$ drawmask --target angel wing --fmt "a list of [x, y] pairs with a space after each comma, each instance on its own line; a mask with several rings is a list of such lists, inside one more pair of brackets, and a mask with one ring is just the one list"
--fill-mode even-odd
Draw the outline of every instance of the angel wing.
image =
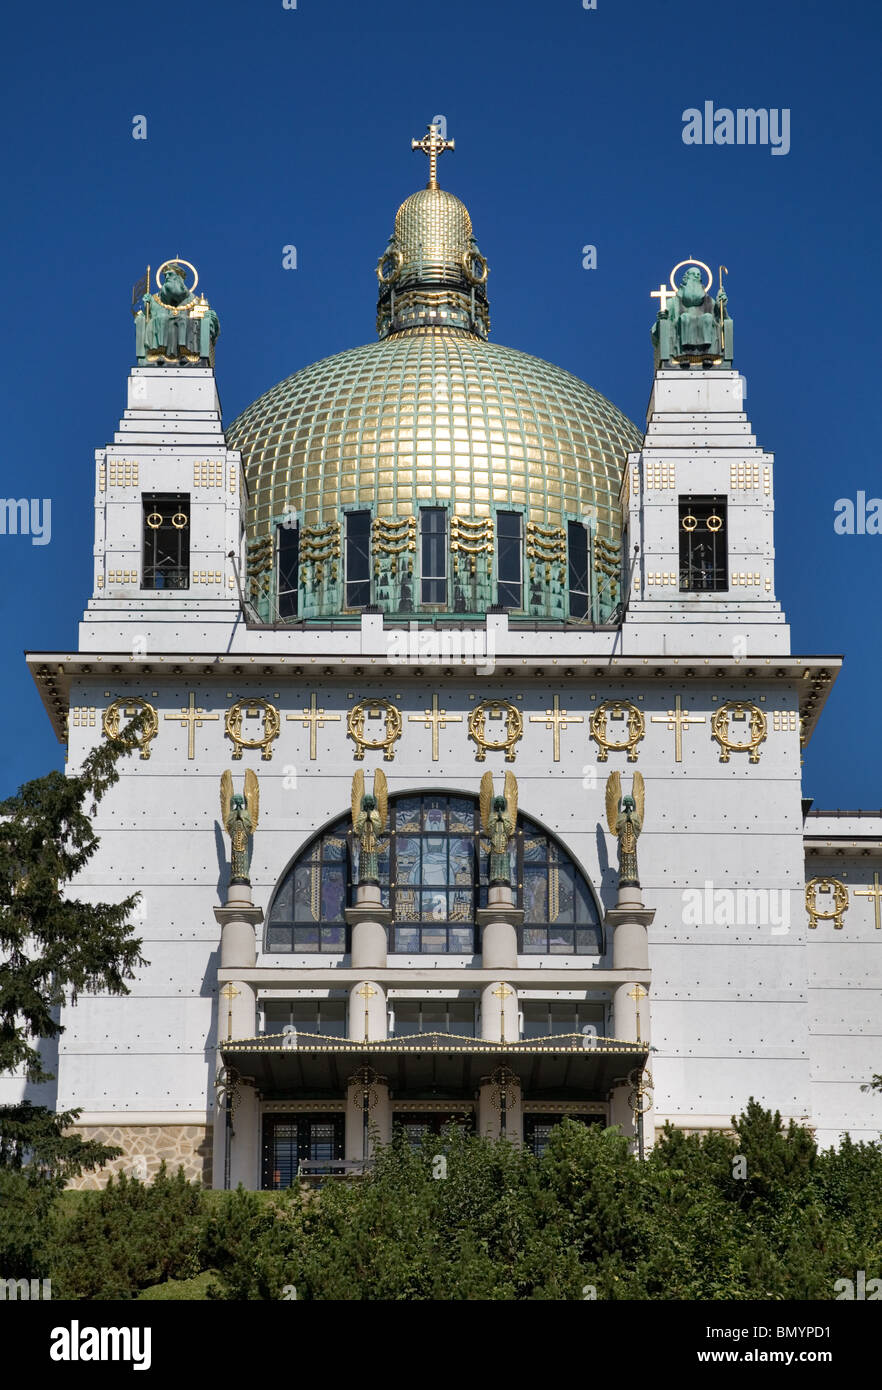
[[492, 771], [488, 770], [483, 774], [480, 785], [479, 804], [481, 826], [486, 834], [490, 834], [491, 824], [491, 809], [494, 793]]
[[253, 769], [249, 768], [245, 770], [244, 785], [246, 804], [252, 823], [252, 834], [257, 828], [259, 813], [259, 806], [260, 798], [258, 777]]
[[231, 810], [231, 801], [233, 793], [233, 783], [232, 774], [229, 768], [223, 772], [220, 781], [220, 794], [221, 822], [225, 829]]
[[509, 833], [514, 833], [517, 825], [518, 797], [518, 790], [516, 778], [513, 772], [509, 770], [505, 772], [504, 787], [504, 793], [506, 801], [506, 818], [510, 823], [511, 829]]
[[353, 776], [351, 798], [352, 825], [353, 831], [357, 832], [362, 800], [364, 793], [364, 771], [360, 767]]
[[644, 817], [645, 789], [643, 776], [640, 772], [635, 770], [633, 777], [632, 794], [634, 798], [636, 811], [642, 825]]
[[619, 804], [621, 797], [621, 773], [617, 770], [609, 774], [606, 785], [606, 805], [607, 823], [611, 833], [616, 835], [616, 824], [618, 817]]
[[386, 830], [387, 816], [387, 783], [385, 774], [381, 768], [375, 769], [373, 787], [379, 816], [378, 833], [382, 834]]

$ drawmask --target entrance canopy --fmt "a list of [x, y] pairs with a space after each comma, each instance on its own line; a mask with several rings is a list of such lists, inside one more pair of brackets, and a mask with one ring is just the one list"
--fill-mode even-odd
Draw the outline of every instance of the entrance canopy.
[[261, 1093], [279, 1095], [330, 1089], [343, 1091], [359, 1067], [371, 1066], [396, 1094], [434, 1089], [471, 1094], [502, 1064], [518, 1077], [525, 1092], [535, 1093], [563, 1089], [586, 1098], [605, 1099], [612, 1086], [645, 1066], [648, 1056], [647, 1044], [576, 1034], [514, 1042], [494, 1042], [440, 1033], [427, 1033], [380, 1041], [351, 1041], [300, 1033], [225, 1042], [220, 1049], [224, 1065], [235, 1069], [242, 1079], [251, 1079]]

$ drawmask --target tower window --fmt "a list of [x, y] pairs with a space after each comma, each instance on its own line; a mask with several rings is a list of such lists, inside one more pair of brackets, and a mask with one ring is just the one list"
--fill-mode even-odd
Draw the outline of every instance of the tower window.
[[570, 521], [568, 525], [568, 567], [569, 613], [571, 617], [581, 619], [588, 616], [590, 608], [588, 532], [583, 523]]
[[696, 592], [721, 591], [727, 589], [727, 515], [725, 499], [692, 497], [679, 500], [679, 524], [680, 590]]
[[370, 603], [370, 536], [371, 514], [367, 509], [346, 514], [345, 547], [345, 607], [350, 608], [366, 608]]
[[447, 514], [444, 508], [424, 508], [420, 514], [421, 540], [421, 600], [422, 604], [443, 605], [447, 603]]
[[151, 494], [143, 496], [143, 544], [142, 589], [187, 589], [189, 585], [190, 532], [190, 494]]
[[522, 517], [518, 512], [497, 512], [498, 541], [498, 603], [504, 608], [519, 609], [523, 607], [523, 570]]
[[296, 523], [291, 525], [282, 523], [277, 529], [277, 606], [279, 619], [286, 619], [296, 617], [298, 610], [299, 562], [299, 529]]

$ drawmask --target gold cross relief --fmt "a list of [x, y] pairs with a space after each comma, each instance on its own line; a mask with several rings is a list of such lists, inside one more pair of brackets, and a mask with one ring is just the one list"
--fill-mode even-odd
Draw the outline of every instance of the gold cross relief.
[[865, 896], [873, 901], [875, 913], [875, 928], [882, 931], [882, 908], [880, 908], [880, 899], [882, 899], [882, 887], [880, 883], [879, 873], [875, 871], [873, 887], [868, 887], [867, 889], [853, 890], [853, 896]]
[[315, 760], [317, 756], [317, 730], [324, 727], [326, 722], [340, 722], [342, 716], [326, 713], [324, 707], [317, 709], [317, 697], [315, 691], [311, 694], [310, 707], [303, 709], [302, 714], [290, 714], [285, 717], [289, 721], [300, 722], [304, 728], [309, 727], [310, 750], [309, 755], [311, 760]]
[[195, 756], [195, 731], [197, 727], [201, 728], [204, 721], [217, 720], [221, 717], [217, 714], [206, 714], [203, 708], [195, 706], [195, 693], [191, 691], [189, 695], [189, 706], [183, 709], [179, 715], [165, 714], [164, 719], [180, 723], [188, 729], [188, 759], [192, 760]]
[[560, 710], [560, 697], [556, 693], [553, 697], [553, 709], [545, 711], [544, 715], [534, 715], [529, 717], [529, 723], [544, 723], [546, 728], [553, 731], [553, 761], [560, 762], [560, 730], [572, 724], [585, 722], [583, 716], [569, 714]]
[[651, 717], [651, 722], [666, 723], [669, 731], [675, 732], [675, 762], [682, 762], [682, 739], [683, 731], [691, 724], [706, 723], [706, 717], [691, 715], [682, 710], [681, 697], [678, 693], [675, 698], [675, 708], [662, 715], [655, 715]]
[[448, 723], [462, 722], [462, 716], [448, 714], [446, 710], [439, 709], [438, 693], [432, 695], [432, 707], [420, 715], [409, 715], [407, 721], [421, 723], [427, 729], [432, 728], [432, 761], [439, 761], [439, 729], [446, 729]]

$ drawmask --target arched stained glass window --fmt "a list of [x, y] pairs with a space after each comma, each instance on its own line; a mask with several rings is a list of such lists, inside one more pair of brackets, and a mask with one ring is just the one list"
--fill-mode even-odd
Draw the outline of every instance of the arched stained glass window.
[[[379, 863], [382, 901], [392, 908], [389, 949], [396, 954], [473, 954], [480, 949], [475, 912], [487, 902], [488, 845], [480, 830], [477, 799], [469, 795], [425, 794], [391, 798], [389, 832]], [[591, 886], [555, 838], [525, 817], [520, 817], [512, 862], [517, 871], [516, 901], [524, 910], [524, 921], [519, 933], [519, 950], [526, 955], [568, 955], [601, 954], [603, 946], [600, 912]], [[352, 884], [357, 878], [358, 845], [351, 834], [348, 814], [317, 837], [299, 856], [278, 885], [268, 914], [265, 942], [267, 952], [343, 953], [349, 946], [343, 909], [353, 900]]]
[[350, 900], [349, 891], [352, 875], [347, 834], [349, 821], [343, 818], [312, 842], [297, 859], [278, 885], [268, 916], [265, 937], [266, 950], [273, 952], [323, 952], [341, 954], [348, 948], [344, 910]]

